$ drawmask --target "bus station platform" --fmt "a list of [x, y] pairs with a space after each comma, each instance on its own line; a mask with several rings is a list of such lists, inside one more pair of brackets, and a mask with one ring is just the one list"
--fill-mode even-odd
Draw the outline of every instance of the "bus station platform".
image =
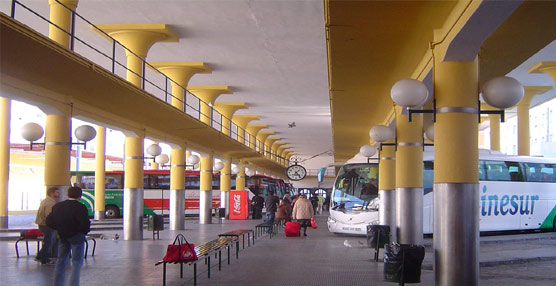
[[[383, 261], [374, 262], [374, 250], [366, 247], [366, 238], [329, 233], [326, 227], [327, 215], [316, 216], [319, 229], [307, 229], [308, 237], [285, 237], [281, 228], [271, 239], [267, 235], [257, 238], [255, 244], [250, 247], [240, 248], [239, 260], [232, 256], [231, 264], [223, 263], [222, 270], [218, 272], [218, 263], [212, 263], [211, 278], [207, 278], [206, 267], [201, 261], [198, 266], [197, 285], [385, 285], [398, 285], [383, 280]], [[180, 231], [161, 230], [159, 240], [152, 240], [152, 233], [145, 229], [143, 241], [128, 241], [97, 238], [97, 248], [94, 256], [87, 256], [81, 272], [81, 285], [162, 285], [162, 266], [154, 266], [164, 255], [167, 247], [178, 233], [183, 233], [190, 242], [197, 245], [216, 239], [219, 234], [238, 229], [252, 229], [263, 220], [225, 220], [220, 225], [215, 218], [213, 224], [199, 225], [196, 219], [186, 219], [186, 230]], [[481, 237], [480, 254], [480, 285], [554, 285], [556, 264], [556, 232], [486, 236]], [[43, 265], [33, 260], [36, 245], [30, 246], [30, 256], [16, 257], [14, 246], [16, 240], [1, 240], [0, 245], [0, 285], [52, 285], [54, 265]], [[425, 238], [426, 253], [421, 274], [421, 283], [411, 285], [434, 285], [432, 238]], [[179, 279], [179, 266], [167, 265], [167, 285], [193, 285], [193, 267], [184, 266], [184, 279]], [[116, 225], [103, 231], [103, 237], [113, 238], [116, 233], [121, 234], [121, 229]], [[98, 231], [93, 231], [91, 235], [99, 237]], [[381, 248], [380, 259], [384, 252]]]

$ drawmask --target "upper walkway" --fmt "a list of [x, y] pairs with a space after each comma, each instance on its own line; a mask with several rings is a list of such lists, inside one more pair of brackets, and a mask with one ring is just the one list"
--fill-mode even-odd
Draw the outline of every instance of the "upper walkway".
[[[199, 264], [198, 285], [390, 285], [397, 285], [383, 281], [383, 262], [373, 262], [373, 251], [362, 244], [366, 238], [331, 234], [326, 228], [326, 216], [317, 216], [318, 229], [308, 229], [308, 237], [286, 238], [281, 231], [270, 240], [267, 236], [257, 239], [254, 246], [241, 250], [239, 260], [232, 258], [231, 265], [223, 264], [222, 271], [217, 271], [217, 263], [213, 263], [211, 279], [207, 278], [205, 265]], [[532, 233], [526, 234], [481, 237], [481, 264], [480, 285], [554, 285], [554, 270], [556, 266], [556, 233]], [[143, 241], [96, 240], [98, 244], [94, 258], [90, 256], [86, 259], [81, 275], [81, 285], [162, 285], [162, 266], [155, 267], [154, 263], [163, 257], [167, 244], [171, 243], [178, 231], [161, 231], [160, 240], [150, 240], [151, 232], [145, 231]], [[51, 285], [54, 267], [41, 265], [33, 260], [33, 256], [16, 259], [13, 241], [0, 241], [0, 271], [3, 285]], [[222, 224], [199, 225], [196, 220], [186, 220], [186, 230], [181, 231], [191, 243], [200, 244], [214, 239], [221, 233], [242, 228], [253, 228], [261, 220], [226, 221]], [[427, 248], [420, 285], [434, 285], [432, 239], [428, 238], [424, 240]], [[168, 285], [193, 285], [191, 268], [184, 267], [184, 279], [179, 279], [179, 266], [168, 265]], [[121, 230], [103, 231], [110, 234], [121, 233]], [[30, 247], [31, 256], [35, 253], [35, 244]], [[352, 247], [343, 245], [346, 240]]]

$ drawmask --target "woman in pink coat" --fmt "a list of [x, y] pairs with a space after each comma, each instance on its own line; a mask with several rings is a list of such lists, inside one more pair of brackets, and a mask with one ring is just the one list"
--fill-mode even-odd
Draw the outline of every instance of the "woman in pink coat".
[[304, 234], [302, 235], [307, 236], [306, 231], [307, 227], [311, 225], [311, 218], [313, 218], [314, 211], [311, 202], [307, 200], [305, 195], [301, 195], [295, 204], [293, 208], [292, 215], [293, 219], [297, 220], [303, 228]]

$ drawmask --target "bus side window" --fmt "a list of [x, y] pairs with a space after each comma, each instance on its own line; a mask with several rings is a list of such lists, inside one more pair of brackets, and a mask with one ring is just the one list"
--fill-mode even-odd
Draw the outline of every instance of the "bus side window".
[[479, 180], [486, 180], [485, 162], [481, 160], [480, 160], [478, 164]]
[[543, 164], [544, 166], [545, 167], [541, 168], [542, 177], [542, 181], [547, 182], [556, 182], [556, 164]]
[[508, 166], [508, 170], [511, 180], [512, 181], [524, 181], [524, 178], [521, 166], [522, 165], [518, 162], [506, 162], [507, 168]]
[[494, 161], [486, 161], [487, 173], [487, 179], [491, 181], [511, 181], [511, 179], [508, 168], [505, 163], [506, 162]]

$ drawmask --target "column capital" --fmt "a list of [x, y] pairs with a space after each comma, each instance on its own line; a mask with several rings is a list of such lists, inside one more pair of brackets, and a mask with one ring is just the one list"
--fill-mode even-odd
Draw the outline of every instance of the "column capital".
[[552, 87], [550, 86], [524, 86], [524, 96], [521, 101], [516, 105], [519, 106], [525, 106], [529, 107], [532, 100], [536, 95], [542, 94], [552, 89]]
[[[172, 31], [168, 25], [164, 24], [102, 24], [96, 26], [115, 39], [138, 56], [142, 58], [146, 57], [148, 51], [153, 44], [157, 42], [178, 42], [179, 40], [178, 36]], [[107, 38], [105, 34], [93, 28], [97, 33], [111, 41], [111, 39]], [[129, 56], [130, 54], [128, 50], [126, 50], [126, 55]]]
[[207, 74], [211, 74], [212, 72], [211, 68], [203, 62], [149, 62], [149, 64], [157, 69], [166, 76], [185, 88], [187, 86], [190, 79], [193, 75], [198, 73]]
[[233, 92], [229, 86], [187, 86], [187, 90], [199, 98], [206, 103], [213, 104], [218, 97], [223, 94], [232, 94]]
[[235, 115], [232, 117], [232, 121], [238, 126], [242, 129], [245, 129], [250, 121], [256, 120], [260, 120], [260, 117], [256, 115]]
[[264, 124], [250, 124], [246, 126], [246, 131], [256, 137], [260, 130], [268, 128], [268, 125]]
[[229, 119], [231, 119], [233, 115], [237, 110], [242, 109], [248, 109], [248, 105], [246, 103], [242, 102], [218, 102], [214, 103], [214, 108], [221, 114], [225, 117]]
[[540, 62], [531, 67], [528, 71], [530, 73], [543, 73], [547, 74], [552, 77], [553, 80], [556, 84], [556, 61], [547, 61], [545, 62]]
[[48, 1], [49, 5], [51, 5], [60, 4], [57, 2], [59, 2], [69, 7], [69, 8], [73, 8], [75, 11], [75, 9], [77, 6], [79, 1], [77, 0], [57, 0], [59, 1], [54, 0], [50, 0]]

